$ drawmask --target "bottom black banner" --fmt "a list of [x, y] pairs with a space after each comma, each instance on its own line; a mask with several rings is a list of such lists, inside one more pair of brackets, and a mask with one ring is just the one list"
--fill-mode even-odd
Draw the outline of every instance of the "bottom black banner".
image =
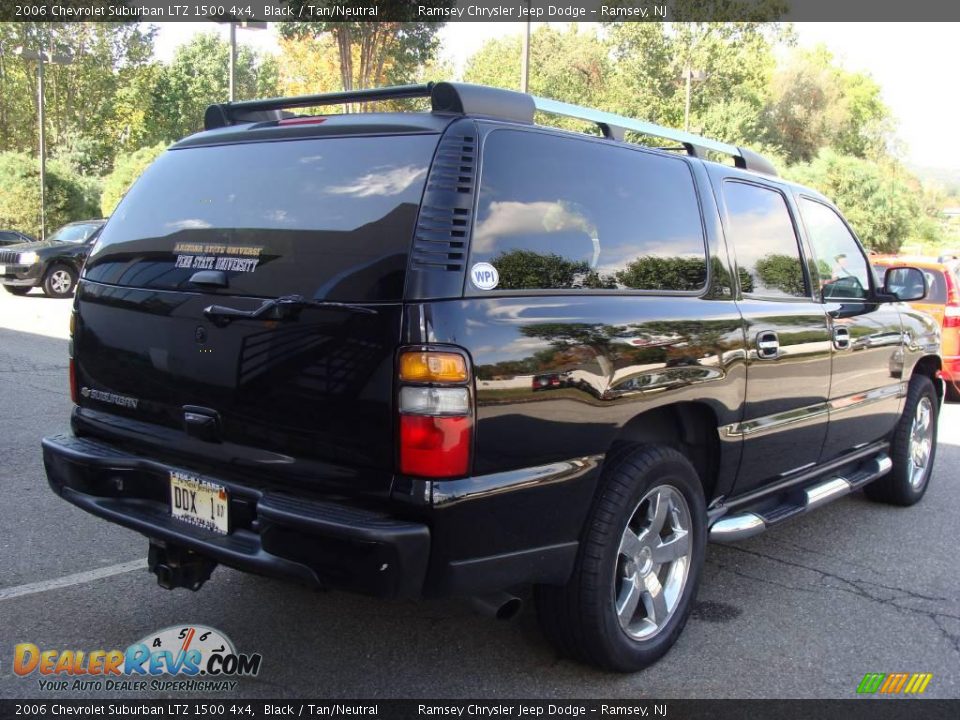
[[0, 700], [0, 720], [12, 718], [83, 717], [201, 717], [210, 719], [283, 717], [320, 718], [377, 718], [389, 720], [396, 718], [562, 718], [609, 717], [732, 720], [771, 718], [778, 720], [881, 720], [907, 718], [911, 720], [944, 719], [956, 720], [960, 715], [960, 700], [891, 699], [887, 700], [870, 699], [838, 700], [562, 700], [551, 702], [536, 700], [468, 701], [430, 700], [344, 700], [338, 701], [304, 700], [291, 701], [155, 700]]

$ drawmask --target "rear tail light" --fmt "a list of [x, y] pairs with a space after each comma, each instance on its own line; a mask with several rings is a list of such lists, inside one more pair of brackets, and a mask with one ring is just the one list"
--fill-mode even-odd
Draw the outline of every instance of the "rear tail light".
[[470, 460], [473, 410], [470, 390], [466, 383], [470, 380], [466, 358], [458, 353], [426, 351], [402, 352], [398, 364], [400, 387], [398, 400], [399, 418], [399, 469], [402, 474], [431, 478], [454, 477], [467, 474]]
[[457, 383], [465, 382], [469, 379], [465, 357], [458, 354], [446, 352], [406, 352], [400, 355], [400, 381], [405, 382]]
[[946, 280], [947, 292], [947, 300], [943, 324], [943, 328], [960, 328], [960, 288], [951, 271], [947, 271], [943, 273]]
[[945, 310], [943, 325], [944, 328], [960, 328], [960, 306], [946, 305]]

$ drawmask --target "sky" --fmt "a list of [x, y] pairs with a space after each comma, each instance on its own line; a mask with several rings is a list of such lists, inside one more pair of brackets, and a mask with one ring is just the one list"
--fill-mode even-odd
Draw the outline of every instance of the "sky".
[[[905, 161], [918, 166], [960, 169], [960, 144], [939, 139], [944, 127], [952, 127], [960, 116], [960, 92], [952, 81], [960, 64], [960, 23], [795, 23], [799, 45], [809, 47], [823, 42], [847, 69], [869, 73], [881, 86], [884, 99], [898, 121], [897, 135], [905, 147]], [[462, 23], [447, 23], [441, 32], [442, 53], [460, 71], [468, 57], [490, 38], [523, 32], [524, 23]], [[162, 23], [156, 42], [156, 56], [162, 60], [170, 60], [177, 47], [198, 32], [218, 32], [226, 38], [228, 30], [225, 25], [213, 23]], [[277, 52], [276, 34], [272, 24], [266, 31], [238, 30], [238, 42], [268, 52]]]

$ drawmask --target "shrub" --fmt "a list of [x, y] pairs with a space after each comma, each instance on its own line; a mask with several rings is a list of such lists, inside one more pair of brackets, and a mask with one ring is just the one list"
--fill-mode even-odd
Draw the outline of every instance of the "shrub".
[[[25, 153], [3, 152], [0, 156], [0, 199], [0, 227], [21, 230], [40, 237], [40, 207], [39, 160]], [[73, 174], [63, 163], [50, 159], [46, 166], [46, 193], [45, 202], [47, 235], [65, 223], [99, 216], [94, 187], [97, 181]]]
[[142, 173], [167, 147], [167, 143], [160, 143], [153, 146], [145, 147], [133, 152], [119, 155], [116, 159], [113, 171], [104, 179], [102, 194], [100, 198], [100, 206], [103, 216], [108, 216], [112, 214], [118, 203]]

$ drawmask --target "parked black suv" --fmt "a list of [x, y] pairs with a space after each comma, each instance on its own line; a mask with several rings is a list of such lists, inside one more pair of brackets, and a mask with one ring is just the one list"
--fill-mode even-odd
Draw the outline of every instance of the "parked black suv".
[[0, 250], [0, 282], [8, 292], [17, 295], [26, 295], [33, 287], [40, 287], [48, 297], [65, 298], [73, 294], [85, 259], [106, 221], [101, 219], [95, 219], [70, 223], [63, 226], [43, 242], [30, 242], [7, 246]]
[[[149, 564], [162, 586], [199, 588], [217, 563], [312, 584], [392, 597], [455, 595], [474, 598], [503, 616], [518, 606], [513, 588], [532, 584], [543, 628], [564, 652], [606, 668], [636, 670], [663, 655], [681, 632], [700, 582], [706, 541], [741, 539], [861, 487], [873, 499], [908, 506], [924, 496], [933, 463], [941, 392], [938, 326], [889, 290], [925, 281], [915, 268], [896, 268], [879, 287], [858, 241], [836, 208], [818, 193], [777, 178], [769, 162], [749, 151], [665, 128], [507, 91], [445, 83], [325, 96], [219, 105], [207, 109], [207, 131], [184, 139], [160, 157], [124, 198], [90, 255], [75, 300], [71, 369], [73, 434], [42, 441], [51, 488], [70, 503], [149, 537]], [[293, 117], [285, 108], [415, 96], [431, 97], [433, 112]], [[598, 123], [602, 137], [534, 125], [535, 109]], [[624, 129], [681, 143], [683, 154], [623, 142]], [[732, 156], [738, 167], [703, 160], [707, 151]]]

